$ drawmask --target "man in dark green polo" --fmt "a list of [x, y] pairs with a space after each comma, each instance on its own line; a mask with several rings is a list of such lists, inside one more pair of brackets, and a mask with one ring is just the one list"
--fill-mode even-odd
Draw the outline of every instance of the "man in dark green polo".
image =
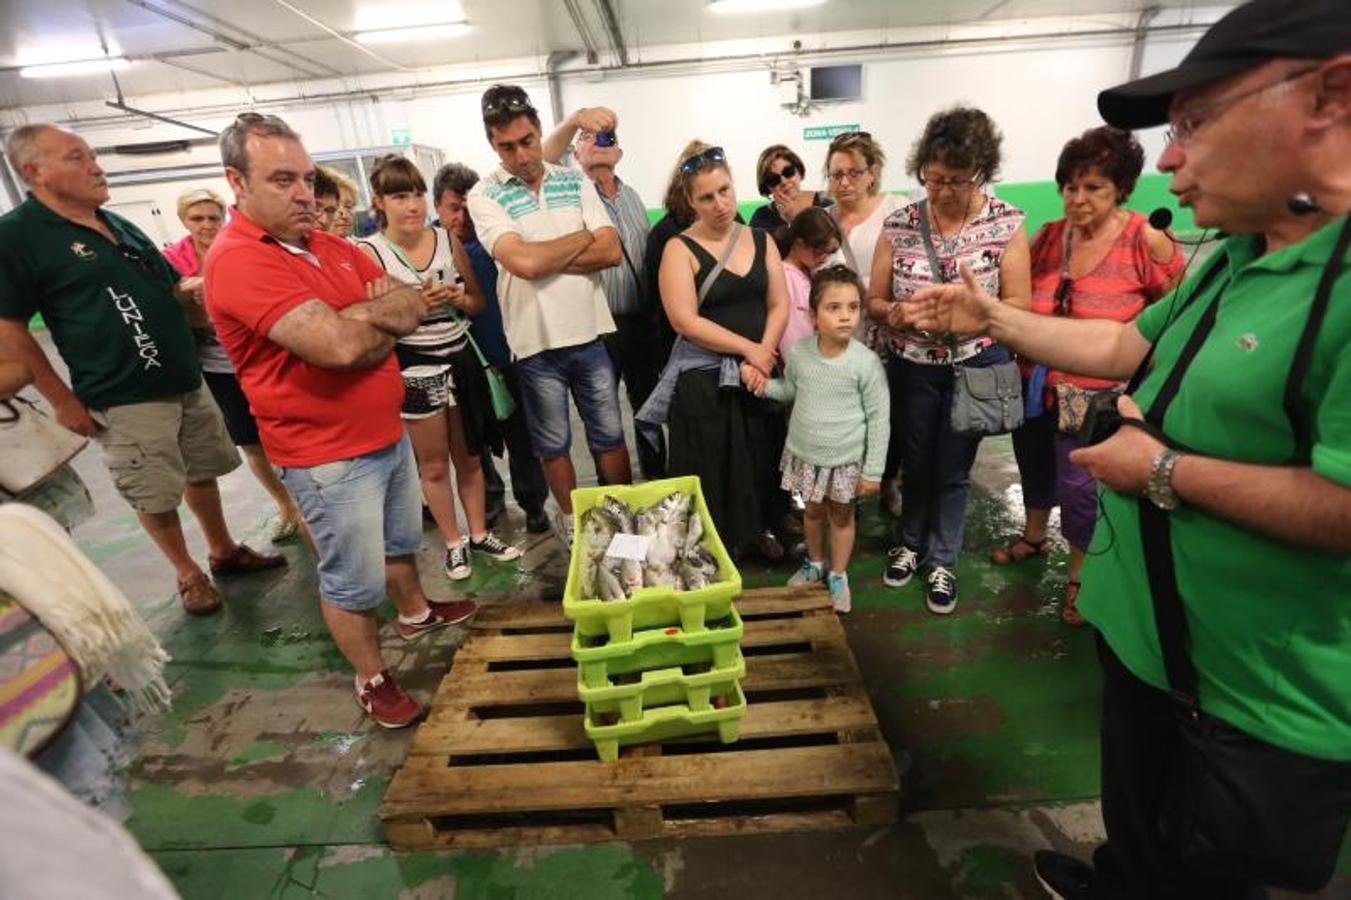
[[[220, 608], [220, 594], [187, 550], [177, 510], [184, 499], [201, 525], [208, 544], [211, 573], [221, 575], [283, 565], [282, 556], [264, 556], [233, 540], [226, 525], [216, 479], [239, 466], [239, 458], [200, 373], [191, 333], [178, 296], [178, 276], [146, 236], [127, 220], [100, 208], [109, 198], [108, 184], [91, 148], [78, 136], [54, 125], [25, 125], [11, 134], [6, 149], [10, 163], [30, 187], [27, 201], [0, 219], [0, 355], [18, 357], [34, 372], [34, 384], [53, 407], [58, 422], [75, 432], [98, 439], [117, 490], [137, 512], [143, 527], [175, 568], [181, 600], [188, 613], [205, 614]], [[70, 388], [61, 380], [27, 327], [36, 313], [41, 314], [72, 377]]]

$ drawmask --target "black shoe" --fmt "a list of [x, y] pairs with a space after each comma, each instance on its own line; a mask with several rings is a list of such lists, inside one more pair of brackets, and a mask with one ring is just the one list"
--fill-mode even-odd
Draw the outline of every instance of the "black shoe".
[[900, 544], [887, 551], [889, 560], [883, 575], [883, 583], [890, 587], [901, 587], [908, 583], [919, 568], [921, 554], [915, 550]]
[[551, 527], [550, 521], [547, 513], [542, 509], [527, 512], [526, 521], [526, 528], [529, 533], [536, 534], [540, 534], [548, 532]]
[[934, 565], [926, 576], [926, 606], [930, 612], [941, 615], [949, 614], [955, 609], [957, 601], [957, 586], [954, 574], [946, 567]]
[[1033, 858], [1034, 872], [1038, 881], [1049, 896], [1058, 900], [1086, 900], [1092, 896], [1095, 872], [1091, 866], [1069, 856], [1052, 851], [1042, 850], [1035, 853]]

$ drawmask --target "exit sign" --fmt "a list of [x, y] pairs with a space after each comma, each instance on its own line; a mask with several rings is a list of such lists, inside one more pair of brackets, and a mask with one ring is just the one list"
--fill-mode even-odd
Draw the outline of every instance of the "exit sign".
[[394, 129], [392, 132], [391, 142], [395, 145], [411, 145], [411, 129]]
[[858, 131], [860, 126], [856, 124], [844, 124], [840, 125], [805, 127], [803, 131], [803, 140], [808, 141], [830, 140], [839, 134]]

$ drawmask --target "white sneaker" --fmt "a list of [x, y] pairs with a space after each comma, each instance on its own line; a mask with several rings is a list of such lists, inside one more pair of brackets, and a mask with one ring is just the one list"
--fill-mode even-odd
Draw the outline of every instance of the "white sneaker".
[[847, 573], [841, 572], [831, 572], [827, 575], [826, 582], [834, 611], [840, 614], [848, 614], [851, 610], [851, 594], [848, 581]]
[[445, 569], [448, 576], [453, 580], [463, 580], [469, 578], [472, 573], [470, 549], [468, 545], [464, 540], [453, 546], [448, 546], [445, 562]]

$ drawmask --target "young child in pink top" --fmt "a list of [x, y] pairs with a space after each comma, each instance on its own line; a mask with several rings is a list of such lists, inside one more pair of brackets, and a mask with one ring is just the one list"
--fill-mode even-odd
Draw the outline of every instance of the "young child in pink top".
[[811, 276], [840, 246], [841, 236], [838, 226], [832, 217], [822, 208], [810, 207], [795, 215], [791, 224], [776, 231], [774, 235], [784, 262], [784, 270], [789, 296], [789, 312], [787, 324], [779, 343], [779, 358], [786, 361], [789, 349], [798, 341], [814, 333], [813, 316], [810, 308]]

